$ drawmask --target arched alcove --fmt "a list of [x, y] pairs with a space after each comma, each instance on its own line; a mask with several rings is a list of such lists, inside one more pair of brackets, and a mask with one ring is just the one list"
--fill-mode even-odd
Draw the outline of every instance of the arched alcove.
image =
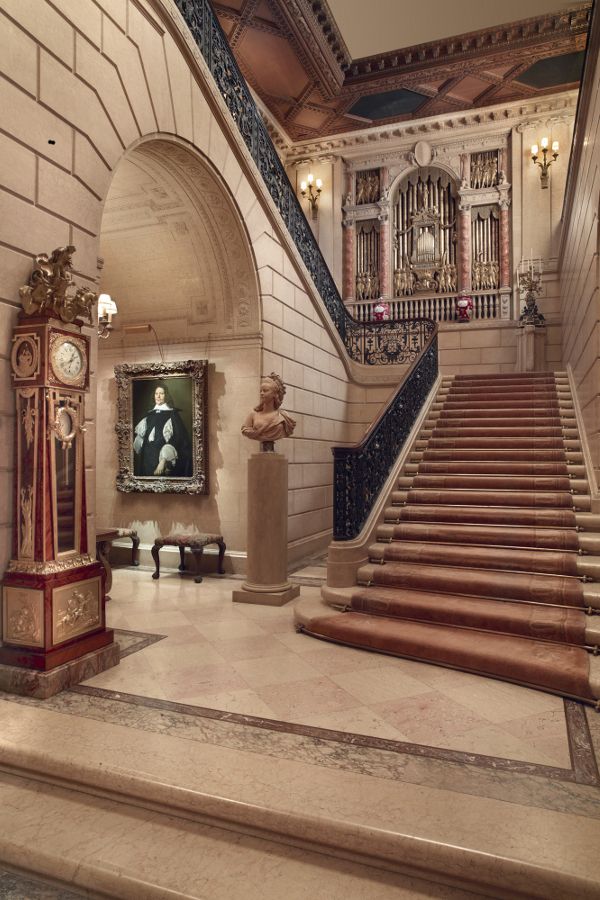
[[125, 325], [150, 320], [162, 339], [169, 340], [196, 337], [250, 334], [258, 330], [260, 319], [258, 293], [254, 262], [242, 220], [222, 181], [210, 165], [196, 152], [179, 142], [152, 138], [141, 143], [123, 158], [116, 169], [104, 207], [100, 245], [103, 268], [100, 285], [119, 300], [119, 315], [114, 325], [118, 332]]
[[[260, 304], [255, 262], [243, 221], [221, 177], [196, 150], [180, 141], [159, 137], [143, 140], [122, 158], [115, 170], [105, 202], [100, 239], [101, 268], [100, 289], [113, 297], [119, 308], [109, 340], [99, 340], [97, 372], [96, 487], [96, 526], [135, 527], [146, 551], [158, 533], [189, 529], [225, 533], [229, 550], [245, 550], [246, 457], [241, 448], [240, 422], [254, 401], [260, 367]], [[169, 362], [206, 358], [209, 364], [206, 432], [208, 436], [208, 495], [118, 492], [115, 483], [118, 465], [116, 433], [117, 395], [114, 366], [125, 362], [150, 363]], [[128, 326], [150, 324], [157, 337], [150, 331], [128, 332]]]

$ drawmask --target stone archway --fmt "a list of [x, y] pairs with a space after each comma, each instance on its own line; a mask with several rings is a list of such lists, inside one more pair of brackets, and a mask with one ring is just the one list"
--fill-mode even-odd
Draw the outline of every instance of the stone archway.
[[[104, 206], [100, 242], [101, 266], [100, 289], [114, 297], [119, 309], [109, 341], [99, 341], [98, 366], [96, 525], [100, 526], [136, 527], [142, 540], [142, 561], [157, 532], [191, 529], [224, 533], [230, 550], [244, 552], [246, 487], [239, 427], [244, 413], [254, 404], [261, 359], [259, 290], [254, 259], [245, 226], [224, 182], [205, 158], [184, 142], [159, 136], [141, 141], [125, 155], [116, 168]], [[114, 489], [117, 466], [116, 437], [116, 388], [113, 366], [123, 362], [161, 362], [161, 353], [166, 361], [209, 359], [208, 403], [208, 449], [209, 493], [205, 496], [138, 494], [121, 494]], [[127, 333], [127, 325], [151, 324], [159, 340], [151, 333]]]
[[[255, 266], [245, 228], [224, 184], [210, 164], [191, 148], [179, 141], [156, 138], [143, 141], [125, 156], [116, 168], [105, 203], [100, 242], [100, 252], [104, 265], [100, 285], [120, 299], [116, 328], [151, 318], [155, 328], [160, 324], [163, 339], [205, 338], [208, 332], [213, 336], [255, 334], [260, 326], [259, 297]], [[144, 260], [144, 269], [131, 264]]]

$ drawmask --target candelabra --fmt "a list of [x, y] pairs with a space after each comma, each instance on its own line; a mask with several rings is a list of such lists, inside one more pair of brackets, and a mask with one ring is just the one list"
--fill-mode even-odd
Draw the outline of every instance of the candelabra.
[[559, 144], [557, 140], [552, 143], [552, 160], [547, 160], [549, 138], [543, 137], [540, 142], [543, 158], [542, 162], [538, 160], [538, 154], [539, 150], [537, 144], [533, 144], [531, 148], [531, 158], [533, 163], [539, 166], [541, 171], [540, 176], [542, 189], [548, 189], [548, 171], [553, 162], [558, 158], [558, 154]]
[[536, 261], [531, 258], [522, 261], [518, 273], [519, 290], [525, 300], [525, 306], [520, 316], [519, 324], [522, 326], [527, 325], [541, 326], [545, 324], [544, 316], [537, 309], [536, 296], [541, 294], [542, 290], [541, 282], [542, 274], [542, 260]]
[[[318, 212], [318, 203], [320, 194], [322, 190], [322, 180], [318, 177], [315, 181], [313, 174], [311, 173], [307, 175], [307, 180], [301, 182], [301, 192], [302, 196], [307, 198], [309, 205], [312, 219], [316, 219]], [[313, 188], [313, 181], [315, 186]]]

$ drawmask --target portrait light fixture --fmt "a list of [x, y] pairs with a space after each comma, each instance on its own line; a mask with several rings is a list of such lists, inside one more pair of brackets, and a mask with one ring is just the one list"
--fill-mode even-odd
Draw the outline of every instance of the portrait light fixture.
[[164, 363], [164, 354], [157, 334], [152, 324], [150, 323], [141, 323], [137, 324], [123, 325], [123, 332], [126, 334], [133, 335], [148, 334], [152, 333], [156, 342], [162, 362]]
[[308, 173], [306, 181], [301, 181], [301, 193], [302, 197], [306, 197], [308, 201], [312, 219], [317, 219], [319, 197], [322, 191], [323, 183], [320, 178], [315, 179], [313, 173]]
[[112, 317], [117, 314], [118, 310], [115, 302], [109, 294], [103, 293], [98, 296], [98, 323], [97, 332], [99, 337], [104, 339], [108, 338], [112, 329]]
[[542, 137], [540, 144], [543, 158], [541, 162], [538, 158], [539, 152], [539, 148], [537, 144], [531, 145], [531, 156], [532, 162], [540, 167], [541, 186], [543, 190], [548, 188], [548, 171], [553, 162], [558, 158], [558, 154], [559, 145], [558, 141], [554, 141], [551, 146], [552, 152], [552, 159], [548, 160], [548, 147], [549, 141], [548, 137]]

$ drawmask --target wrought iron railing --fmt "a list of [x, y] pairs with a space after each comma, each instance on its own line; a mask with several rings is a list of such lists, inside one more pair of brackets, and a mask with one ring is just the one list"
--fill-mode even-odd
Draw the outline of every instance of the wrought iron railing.
[[326, 308], [352, 359], [370, 365], [386, 365], [411, 361], [424, 344], [417, 346], [418, 332], [408, 322], [359, 323], [349, 314], [312, 232], [258, 110], [228, 44], [227, 40], [208, 0], [175, 0], [178, 7], [209, 69], [236, 125], [249, 151]]
[[[391, 318], [395, 320], [426, 318], [439, 322], [450, 322], [460, 320], [456, 304], [458, 293], [443, 295], [433, 295], [428, 297], [410, 296], [386, 301], [389, 305]], [[473, 302], [471, 321], [493, 320], [502, 318], [502, 305], [499, 290], [469, 292]], [[347, 308], [353, 317], [360, 322], [373, 322], [376, 301], [370, 301], [358, 301], [348, 304]]]
[[396, 459], [417, 419], [423, 405], [437, 378], [438, 366], [437, 326], [430, 322], [431, 328], [428, 346], [414, 363], [410, 372], [384, 410], [360, 443], [354, 446], [333, 448], [334, 464], [334, 540], [342, 541], [352, 539], [358, 535], [367, 519], [374, 503], [384, 484]]

